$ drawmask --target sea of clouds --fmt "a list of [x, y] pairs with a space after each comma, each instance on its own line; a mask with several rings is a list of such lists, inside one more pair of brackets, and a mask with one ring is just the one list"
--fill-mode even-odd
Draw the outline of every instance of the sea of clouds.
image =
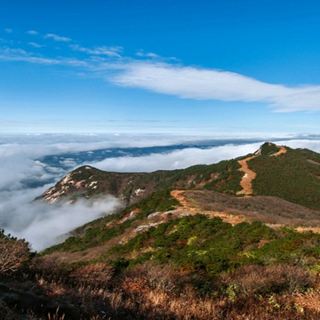
[[[69, 232], [78, 227], [103, 215], [110, 214], [120, 207], [121, 203], [112, 196], [106, 196], [94, 202], [80, 201], [73, 205], [69, 204], [60, 204], [52, 205], [33, 200], [75, 167], [84, 164], [90, 164], [102, 170], [128, 172], [149, 172], [161, 169], [178, 169], [197, 164], [211, 164], [221, 160], [234, 158], [257, 150], [261, 143], [261, 138], [254, 142], [238, 141], [224, 143], [222, 139], [220, 144], [213, 146], [208, 143], [204, 148], [203, 141], [209, 137], [202, 138], [189, 136], [139, 135], [133, 137], [128, 135], [44, 135], [1, 135], [0, 140], [0, 228], [18, 237], [25, 238], [35, 250], [41, 250], [64, 239]], [[133, 150], [123, 156], [110, 157], [97, 161], [93, 158], [90, 162], [80, 163], [73, 158], [73, 153], [82, 151], [93, 152], [97, 150], [115, 148], [144, 148], [156, 146], [169, 146], [186, 143], [186, 147], [175, 150], [171, 148], [165, 149], [140, 156], [135, 155]], [[314, 137], [305, 137], [300, 139], [294, 138], [276, 142], [296, 148], [307, 148], [320, 152], [320, 138]], [[67, 155], [60, 165], [51, 165], [42, 160], [44, 156], [61, 155]]]

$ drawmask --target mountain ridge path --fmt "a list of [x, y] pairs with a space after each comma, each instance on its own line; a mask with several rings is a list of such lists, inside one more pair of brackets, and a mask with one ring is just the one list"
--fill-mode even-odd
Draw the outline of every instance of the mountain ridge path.
[[[256, 178], [256, 172], [249, 168], [248, 162], [257, 157], [260, 155], [259, 149], [255, 154], [244, 159], [238, 161], [238, 162], [240, 166], [239, 171], [243, 172], [244, 174], [240, 182], [240, 186], [242, 187], [242, 190], [237, 192], [237, 195], [243, 195], [247, 197], [249, 197], [253, 195], [252, 181]], [[283, 146], [279, 146], [279, 150], [275, 153], [269, 156], [274, 157], [278, 157], [283, 154], [287, 153], [287, 149]]]
[[201, 214], [206, 216], [209, 218], [220, 218], [225, 222], [229, 223], [233, 225], [241, 223], [247, 221], [246, 217], [240, 214], [232, 214], [224, 211], [220, 211], [204, 210], [200, 208], [194, 203], [188, 199], [187, 198], [184, 194], [186, 190], [172, 190], [170, 194], [174, 198], [179, 202], [181, 209], [186, 211], [190, 213], [185, 215], [190, 215]]
[[[231, 213], [227, 211], [222, 211], [204, 210], [199, 207], [192, 201], [186, 197], [185, 192], [188, 190], [172, 190], [169, 194], [178, 201], [180, 205], [174, 212], [179, 216], [190, 216], [194, 215], [199, 214], [203, 215], [211, 219], [214, 218], [221, 218], [225, 222], [234, 225], [245, 222], [252, 222], [253, 220], [241, 214], [237, 214]], [[294, 230], [300, 233], [311, 232], [320, 234], [320, 226], [309, 227], [307, 226], [293, 226]], [[278, 229], [289, 226], [288, 225], [279, 223], [264, 223], [269, 227], [273, 229]]]
[[256, 172], [249, 168], [248, 162], [253, 159], [257, 157], [259, 155], [254, 155], [246, 158], [238, 161], [238, 162], [240, 166], [239, 171], [243, 172], [244, 174], [240, 182], [240, 187], [241, 185], [242, 190], [237, 192], [237, 195], [252, 196], [253, 193], [252, 182], [256, 177]]

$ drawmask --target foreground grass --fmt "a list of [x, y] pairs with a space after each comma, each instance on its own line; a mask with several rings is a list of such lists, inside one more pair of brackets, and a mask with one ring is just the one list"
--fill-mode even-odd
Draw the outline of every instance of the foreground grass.
[[106, 256], [120, 261], [126, 260], [129, 266], [149, 261], [153, 261], [162, 264], [168, 264], [194, 272], [204, 272], [209, 278], [223, 272], [235, 270], [239, 267], [252, 264], [265, 266], [283, 263], [298, 265], [311, 269], [319, 269], [320, 241], [320, 235], [312, 233], [299, 233], [287, 228], [274, 230], [259, 222], [249, 223], [243, 223], [233, 226], [224, 222], [220, 218], [210, 219], [202, 215], [185, 217], [162, 224], [136, 236], [125, 244], [113, 247]]
[[[198, 319], [320, 319], [320, 293], [319, 272], [320, 236], [312, 233], [298, 233], [289, 229], [274, 230], [259, 222], [238, 224], [233, 226], [217, 218], [209, 219], [201, 215], [196, 215], [173, 220], [138, 235], [126, 243], [113, 248], [98, 260], [81, 264], [65, 265], [46, 259], [46, 256], [34, 258], [0, 279], [0, 319], [17, 319], [22, 316], [26, 319]], [[10, 246], [18, 240], [3, 236]], [[147, 214], [150, 207], [146, 202], [142, 214]], [[13, 260], [17, 256], [13, 251]]]

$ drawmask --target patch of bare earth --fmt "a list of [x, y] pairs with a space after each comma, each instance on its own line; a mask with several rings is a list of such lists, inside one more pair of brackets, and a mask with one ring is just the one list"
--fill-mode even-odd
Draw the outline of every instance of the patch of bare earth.
[[171, 192], [171, 196], [175, 198], [180, 204], [185, 211], [189, 213], [188, 215], [201, 214], [211, 218], [219, 217], [220, 218], [224, 221], [233, 225], [236, 224], [243, 222], [247, 220], [246, 217], [240, 214], [236, 215], [223, 211], [208, 210], [204, 210], [198, 203], [191, 200], [192, 198], [186, 196], [187, 191], [183, 190], [174, 190], [172, 191]]
[[271, 156], [276, 157], [277, 157], [283, 154], [287, 153], [287, 149], [283, 146], [278, 147], [280, 148], [279, 151], [271, 155]]
[[293, 227], [299, 232], [306, 232], [311, 231], [316, 233], [320, 233], [320, 211], [309, 209], [276, 197], [266, 196], [242, 197], [241, 198], [208, 190], [175, 190], [170, 194], [179, 201], [182, 209], [191, 214], [199, 213], [207, 216], [211, 218], [219, 217], [224, 221], [234, 225], [246, 221], [260, 221], [275, 229], [287, 226]]
[[256, 173], [248, 167], [248, 162], [256, 157], [256, 155], [254, 155], [238, 161], [240, 167], [239, 171], [243, 172], [244, 174], [241, 180], [240, 184], [242, 188], [242, 190], [236, 193], [238, 194], [236, 195], [252, 196], [253, 191], [252, 186], [252, 182], [256, 177]]

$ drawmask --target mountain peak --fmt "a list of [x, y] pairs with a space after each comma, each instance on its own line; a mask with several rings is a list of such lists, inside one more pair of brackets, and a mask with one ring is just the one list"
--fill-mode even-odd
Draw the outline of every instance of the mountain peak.
[[271, 142], [266, 142], [262, 144], [258, 150], [254, 153], [255, 155], [270, 156], [277, 154], [281, 149], [284, 149], [284, 147], [283, 147]]

